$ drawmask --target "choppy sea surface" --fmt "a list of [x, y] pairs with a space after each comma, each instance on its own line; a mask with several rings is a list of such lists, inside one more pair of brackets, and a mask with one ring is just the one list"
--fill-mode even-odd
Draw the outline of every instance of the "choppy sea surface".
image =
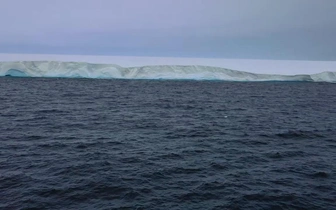
[[124, 80], [16, 78], [0, 78], [0, 209], [177, 209], [336, 209], [336, 84], [299, 82], [241, 82]]

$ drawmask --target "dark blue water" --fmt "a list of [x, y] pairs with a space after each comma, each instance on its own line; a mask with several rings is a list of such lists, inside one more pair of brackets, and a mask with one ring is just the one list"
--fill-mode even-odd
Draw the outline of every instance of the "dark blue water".
[[118, 80], [4, 78], [0, 79], [0, 209], [329, 209], [335, 209], [336, 191], [336, 85], [324, 83], [268, 82], [254, 83], [176, 81]]

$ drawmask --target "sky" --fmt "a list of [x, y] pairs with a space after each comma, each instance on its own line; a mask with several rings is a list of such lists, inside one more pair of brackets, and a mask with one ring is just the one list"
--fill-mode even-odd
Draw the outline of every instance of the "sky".
[[336, 0], [330, 0], [161, 0], [28, 0], [1, 0], [0, 15], [0, 53], [56, 54], [135, 56], [182, 57], [218, 58], [301, 60], [336, 61]]

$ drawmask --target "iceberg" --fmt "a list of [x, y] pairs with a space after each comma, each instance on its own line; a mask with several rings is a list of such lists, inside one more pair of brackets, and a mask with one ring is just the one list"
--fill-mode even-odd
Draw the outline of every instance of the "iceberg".
[[154, 79], [177, 80], [211, 80], [234, 81], [295, 81], [318, 82], [336, 82], [336, 72], [324, 72], [317, 74], [283, 75], [261, 74], [252, 73], [228, 69], [219, 67], [188, 65], [163, 65], [132, 67], [124, 67], [114, 64], [97, 64], [82, 62], [43, 61], [18, 61], [16, 62], [0, 62], [0, 76], [25, 77], [55, 77], [78, 78], [93, 78], [116, 79]]

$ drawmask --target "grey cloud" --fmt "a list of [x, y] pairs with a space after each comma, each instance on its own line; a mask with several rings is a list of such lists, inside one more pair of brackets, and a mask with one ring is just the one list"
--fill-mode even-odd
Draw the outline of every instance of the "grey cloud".
[[336, 53], [331, 49], [335, 47], [333, 38], [336, 33], [336, 1], [332, 0], [252, 0], [116, 0], [59, 0], [55, 1], [37, 0], [2, 0], [0, 10], [0, 52], [30, 52], [41, 51], [45, 53], [61, 52], [89, 53], [96, 54], [161, 54], [171, 56], [184, 56], [265, 58], [294, 59], [336, 59]]

